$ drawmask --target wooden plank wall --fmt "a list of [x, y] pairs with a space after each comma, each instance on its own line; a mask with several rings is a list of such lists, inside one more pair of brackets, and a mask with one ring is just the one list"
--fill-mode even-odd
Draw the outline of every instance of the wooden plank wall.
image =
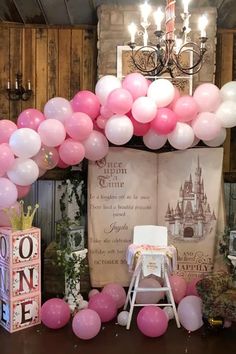
[[[51, 98], [57, 96], [63, 97], [70, 100], [77, 91], [85, 89], [94, 90], [96, 79], [96, 27], [68, 28], [39, 26], [25, 26], [14, 24], [0, 24], [0, 117], [6, 119], [16, 120], [20, 112], [25, 109], [30, 107], [43, 110], [45, 103]], [[14, 84], [17, 71], [23, 73], [23, 84], [26, 85], [28, 80], [31, 80], [33, 92], [32, 97], [27, 101], [9, 101], [6, 92], [7, 81], [10, 79], [13, 86]]]

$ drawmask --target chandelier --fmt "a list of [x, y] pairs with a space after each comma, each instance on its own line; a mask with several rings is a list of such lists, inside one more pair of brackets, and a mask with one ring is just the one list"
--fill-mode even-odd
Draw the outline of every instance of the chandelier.
[[[196, 74], [201, 68], [206, 50], [206, 40], [207, 42], [206, 29], [208, 20], [206, 15], [200, 16], [198, 23], [200, 34], [198, 43], [192, 41], [189, 37], [191, 30], [189, 24], [191, 15], [189, 12], [189, 4], [190, 0], [183, 0], [183, 13], [180, 14], [183, 21], [182, 29], [177, 37], [175, 34], [175, 0], [167, 0], [166, 3], [165, 14], [160, 7], [153, 13], [156, 29], [154, 33], [156, 40], [155, 44], [149, 42], [148, 29], [150, 26], [149, 17], [152, 11], [152, 7], [146, 2], [140, 6], [141, 14], [141, 24], [142, 30], [138, 32], [136, 24], [132, 23], [128, 26], [131, 38], [128, 45], [131, 49], [131, 59], [133, 64], [142, 74], [150, 76], [159, 76], [167, 72], [172, 78], [181, 73], [183, 74], [192, 75]], [[135, 39], [136, 34], [140, 35], [143, 40], [143, 46], [136, 46]], [[165, 33], [162, 29], [162, 22], [165, 16]]]

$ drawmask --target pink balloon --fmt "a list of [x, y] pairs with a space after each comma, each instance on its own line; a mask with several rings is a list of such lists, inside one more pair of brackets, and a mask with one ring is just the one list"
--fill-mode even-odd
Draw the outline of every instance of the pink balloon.
[[172, 110], [173, 110], [173, 106], [174, 106], [176, 102], [181, 96], [180, 92], [177, 87], [174, 87], [175, 92], [174, 97], [172, 101], [167, 107], [168, 108]]
[[94, 310], [90, 309], [84, 309], [80, 311], [74, 316], [72, 323], [72, 329], [74, 333], [77, 337], [81, 339], [86, 340], [93, 338], [98, 334], [101, 328], [101, 320], [99, 316]]
[[61, 159], [59, 155], [59, 160], [57, 164], [58, 167], [64, 169], [68, 168], [69, 166], [69, 164], [64, 163]]
[[45, 104], [44, 109], [44, 114], [46, 119], [54, 119], [59, 121], [63, 123], [64, 125], [65, 119], [66, 119], [71, 116], [73, 112], [72, 109], [70, 102], [66, 99], [62, 97], [53, 97]]
[[78, 92], [73, 98], [72, 101], [72, 107], [75, 112], [81, 112], [85, 113], [93, 120], [99, 115], [100, 109], [100, 103], [96, 95], [92, 92], [86, 90]]
[[105, 106], [101, 106], [100, 111], [101, 116], [103, 116], [105, 118], [110, 118], [113, 114], [113, 112], [111, 110], [110, 111], [106, 105]]
[[53, 298], [49, 300], [48, 300], [42, 305], [41, 312], [41, 319], [44, 325], [52, 329], [58, 329], [63, 327], [69, 322], [70, 318], [70, 310], [69, 306], [66, 302], [61, 299], [57, 298]]
[[53, 119], [47, 119], [44, 121], [39, 125], [38, 132], [40, 136], [42, 143], [47, 146], [55, 147], [60, 145], [64, 140], [66, 136], [66, 134], [64, 126], [59, 120]]
[[111, 320], [116, 317], [117, 313], [117, 307], [116, 303], [111, 296], [108, 295], [104, 293], [98, 293], [100, 294], [96, 294], [89, 299], [88, 308], [93, 310], [97, 312], [101, 320], [101, 322], [107, 322]]
[[93, 131], [87, 139], [83, 141], [83, 143], [85, 150], [85, 157], [90, 160], [92, 161], [96, 161], [101, 159], [107, 155], [109, 147], [108, 142], [105, 136], [101, 133], [97, 131]]
[[18, 193], [18, 199], [24, 198], [30, 191], [31, 187], [31, 185], [25, 186], [16, 185], [16, 186]]
[[2, 119], [1, 121], [0, 119], [0, 143], [8, 143], [9, 141], [9, 139], [13, 132], [17, 130], [17, 125], [13, 122], [9, 120]]
[[215, 85], [211, 83], [205, 83], [198, 86], [194, 92], [193, 97], [196, 102], [197, 103], [199, 112], [214, 112], [219, 106], [221, 102], [221, 97], [219, 88]]
[[112, 298], [115, 302], [118, 309], [124, 305], [126, 300], [126, 293], [124, 289], [120, 284], [116, 283], [111, 283], [106, 285], [105, 285], [102, 291], [102, 293], [106, 294], [112, 297]]
[[0, 177], [0, 209], [7, 208], [11, 206], [16, 203], [18, 194], [17, 193], [17, 189], [14, 183], [7, 178], [3, 177]]
[[76, 165], [82, 161], [84, 159], [85, 155], [85, 151], [84, 147], [81, 143], [69, 138], [64, 141], [59, 148], [59, 154], [62, 161], [69, 165]]
[[190, 95], [185, 95], [176, 100], [176, 101], [173, 105], [173, 110], [176, 114], [178, 118], [178, 121], [183, 122], [187, 122], [193, 120], [196, 116], [198, 112], [198, 106], [196, 102], [193, 97], [189, 96]]
[[36, 132], [41, 122], [45, 120], [45, 116], [39, 110], [31, 108], [30, 108], [21, 112], [17, 119], [17, 124], [18, 128], [29, 128], [35, 130]]
[[[11, 223], [8, 215], [5, 211], [1, 209], [0, 212], [0, 226], [3, 227], [7, 227], [11, 226]], [[15, 213], [19, 214], [20, 210], [20, 204], [17, 202], [8, 208], [7, 209], [10, 214], [14, 212]]]
[[130, 73], [132, 74], [128, 74], [124, 79], [122, 83], [122, 87], [130, 92], [133, 97], [134, 100], [138, 98], [138, 97], [145, 96], [147, 92], [149, 84], [148, 83], [146, 79], [142, 74], [138, 73]]
[[156, 118], [155, 116], [154, 120], [151, 123], [151, 127], [156, 133], [164, 135], [168, 134], [173, 131], [176, 125], [177, 121], [177, 117], [175, 113], [171, 110], [167, 108], [161, 108], [157, 110]]
[[189, 331], [193, 331], [197, 330], [203, 325], [202, 316], [202, 300], [197, 296], [191, 295], [183, 298], [180, 302], [177, 310], [180, 322], [184, 328], [188, 330]]
[[[138, 292], [136, 298], [136, 303], [143, 304], [153, 304], [157, 303], [164, 297], [165, 293], [162, 291], [141, 291], [143, 292]], [[139, 286], [141, 288], [161, 288], [161, 286], [158, 280], [154, 278], [149, 277], [145, 277], [140, 281]]]
[[185, 279], [182, 277], [177, 275], [173, 275], [169, 277], [170, 279], [170, 283], [174, 299], [176, 303], [179, 303], [186, 294], [187, 285]]
[[96, 122], [97, 126], [101, 129], [104, 129], [107, 121], [108, 119], [100, 115], [99, 115], [96, 120]]
[[197, 118], [192, 122], [192, 127], [195, 134], [198, 139], [202, 140], [206, 140], [206, 141], [215, 139], [219, 134], [221, 129], [221, 125], [219, 121], [214, 113], [207, 112], [203, 112], [199, 114], [198, 114]]
[[34, 156], [33, 159], [37, 164], [40, 169], [44, 170], [48, 170], [52, 169], [57, 166], [57, 165], [59, 161], [59, 154], [56, 148], [52, 147], [45, 146], [41, 146], [41, 148], [37, 155]]
[[122, 115], [127, 113], [131, 108], [133, 103], [133, 99], [131, 93], [127, 90], [123, 88], [117, 88], [110, 93], [107, 99], [106, 105], [109, 110], [116, 114], [120, 114]]
[[147, 123], [152, 121], [155, 117], [157, 113], [157, 107], [155, 103], [151, 98], [147, 97], [138, 97], [134, 102], [132, 108], [132, 115], [134, 119], [141, 123]]
[[145, 336], [154, 338], [158, 337], [162, 335], [166, 332], [168, 325], [168, 320], [166, 315], [164, 311], [161, 309], [157, 307], [153, 306], [146, 306], [141, 309], [138, 314], [137, 319], [137, 324], [139, 329]]
[[127, 115], [130, 119], [133, 125], [134, 131], [133, 130], [133, 135], [138, 136], [143, 136], [149, 131], [150, 127], [150, 123], [141, 123], [134, 119], [130, 111]]
[[14, 155], [10, 147], [7, 143], [4, 143], [0, 144], [0, 176], [3, 176], [10, 168], [13, 165], [14, 161]]
[[81, 112], [77, 112], [73, 114], [70, 117], [65, 120], [65, 128], [68, 135], [72, 138], [77, 141], [82, 141], [88, 138], [93, 129], [93, 124], [92, 119], [85, 113]]
[[88, 294], [88, 299], [89, 299], [96, 294], [100, 293], [101, 292], [97, 289], [91, 289]]
[[192, 279], [187, 283], [186, 296], [191, 295], [199, 296], [198, 295], [198, 293], [196, 287], [197, 282], [201, 280], [201, 278], [194, 278]]

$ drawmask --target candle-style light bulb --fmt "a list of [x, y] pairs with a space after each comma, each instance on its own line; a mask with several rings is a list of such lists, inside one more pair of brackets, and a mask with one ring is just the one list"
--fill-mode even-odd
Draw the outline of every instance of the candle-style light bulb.
[[154, 19], [156, 26], [157, 31], [161, 31], [161, 24], [164, 18], [164, 14], [161, 8], [160, 7], [156, 10], [158, 11], [155, 11], [153, 15], [154, 17]]
[[206, 29], [208, 22], [207, 16], [206, 15], [202, 15], [199, 19], [198, 25], [199, 27], [200, 33], [200, 37], [206, 37]]
[[30, 90], [31, 90], [31, 82], [32, 81], [28, 80], [27, 89]]
[[185, 14], [188, 14], [189, 13], [188, 8], [190, 1], [191, 0], [183, 0], [183, 9]]
[[146, 1], [144, 4], [140, 5], [140, 9], [142, 17], [142, 22], [146, 23], [148, 22], [148, 18], [151, 12], [151, 7]]
[[175, 40], [175, 52], [178, 54], [180, 50], [181, 46], [182, 48], [183, 42], [182, 38], [180, 38], [176, 37]]
[[10, 90], [11, 88], [11, 84], [9, 79], [7, 82], [7, 89]]
[[137, 26], [135, 25], [136, 24], [132, 22], [128, 27], [128, 31], [129, 31], [131, 38], [130, 40], [132, 44], [133, 43], [135, 42], [135, 35], [137, 30]]

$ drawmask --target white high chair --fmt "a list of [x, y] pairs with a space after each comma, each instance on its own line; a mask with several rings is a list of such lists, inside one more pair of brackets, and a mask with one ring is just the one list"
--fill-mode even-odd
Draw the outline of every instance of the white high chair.
[[[124, 308], [125, 311], [130, 304], [129, 314], [126, 329], [130, 328], [134, 307], [138, 307], [148, 306], [152, 305], [162, 307], [170, 306], [173, 310], [176, 322], [178, 328], [180, 328], [180, 324], [174, 300], [172, 292], [168, 275], [168, 263], [166, 255], [162, 253], [146, 251], [142, 251], [140, 256], [135, 267], [128, 291]], [[133, 244], [138, 245], [146, 244], [154, 246], [159, 246], [164, 248], [168, 246], [168, 241], [167, 228], [163, 226], [151, 225], [141, 225], [134, 227], [133, 238]], [[159, 288], [144, 288], [139, 287], [140, 280], [143, 275], [143, 264], [145, 260], [145, 257], [150, 256], [150, 253], [153, 257], [155, 255], [157, 263], [160, 264], [160, 273], [163, 280], [163, 286]], [[167, 303], [143, 304], [135, 303], [137, 292], [150, 292], [156, 291], [154, 292], [165, 292], [167, 300]]]

